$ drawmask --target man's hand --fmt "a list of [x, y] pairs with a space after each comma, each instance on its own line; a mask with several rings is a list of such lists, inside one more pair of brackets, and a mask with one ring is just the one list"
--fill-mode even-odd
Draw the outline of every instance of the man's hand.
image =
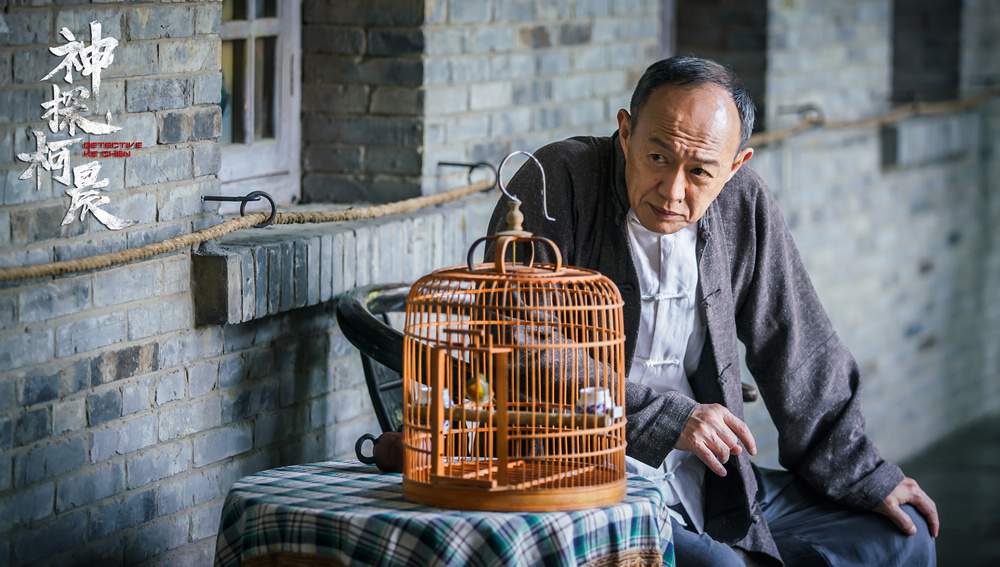
[[724, 465], [729, 459], [730, 455], [739, 455], [745, 446], [752, 456], [757, 452], [754, 438], [746, 424], [734, 415], [724, 406], [717, 404], [700, 404], [695, 407], [674, 447], [694, 454], [718, 475], [723, 477], [727, 474]]
[[937, 538], [939, 531], [940, 523], [935, 503], [919, 486], [913, 478], [905, 477], [882, 502], [873, 511], [887, 516], [900, 530], [909, 535], [914, 535], [917, 531], [910, 517], [901, 509], [901, 505], [909, 503], [914, 506], [927, 521], [932, 537]]

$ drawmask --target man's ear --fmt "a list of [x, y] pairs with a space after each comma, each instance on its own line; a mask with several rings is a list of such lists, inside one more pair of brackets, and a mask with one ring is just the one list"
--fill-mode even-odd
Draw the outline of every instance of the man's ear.
[[623, 152], [627, 157], [628, 153], [628, 145], [631, 134], [631, 118], [629, 112], [623, 108], [618, 111], [617, 116], [619, 135], [619, 141]]
[[726, 181], [728, 182], [737, 172], [743, 165], [751, 159], [754, 153], [754, 149], [749, 147], [740, 151], [735, 158]]

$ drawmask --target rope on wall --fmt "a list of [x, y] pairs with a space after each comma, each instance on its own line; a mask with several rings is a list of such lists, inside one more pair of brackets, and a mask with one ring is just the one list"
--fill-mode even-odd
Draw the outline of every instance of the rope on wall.
[[[0, 282], [59, 275], [81, 271], [106, 268], [140, 260], [218, 238], [230, 233], [249, 228], [264, 221], [268, 215], [261, 211], [225, 221], [212, 227], [137, 248], [71, 260], [27, 266], [0, 269]], [[418, 197], [385, 204], [332, 211], [296, 212], [278, 213], [272, 224], [295, 224], [351, 221], [376, 218], [394, 214], [401, 214], [458, 200], [494, 187], [492, 181], [484, 181], [437, 194]]]
[[764, 146], [786, 140], [807, 131], [823, 129], [862, 129], [880, 127], [901, 121], [913, 117], [955, 113], [969, 110], [982, 104], [993, 97], [1000, 96], [1000, 89], [990, 89], [976, 95], [951, 101], [931, 102], [914, 102], [899, 105], [889, 111], [872, 117], [854, 120], [828, 121], [818, 112], [804, 118], [799, 124], [783, 129], [758, 133], [750, 137], [748, 146]]
[[[133, 249], [71, 260], [27, 266], [0, 268], [0, 282], [59, 275], [120, 265], [152, 257], [218, 238], [230, 233], [249, 228], [264, 221], [267, 215], [263, 213], [253, 213], [246, 216], [230, 219], [212, 227]], [[806, 117], [797, 125], [779, 130], [764, 132], [751, 136], [748, 144], [759, 147], [780, 142], [808, 131], [823, 129], [860, 129], [885, 126], [912, 117], [961, 112], [975, 107], [1000, 94], [1000, 89], [991, 89], [977, 95], [956, 100], [930, 103], [920, 102], [901, 105], [885, 113], [869, 118], [841, 121], [826, 121], [819, 112]], [[277, 213], [273, 224], [292, 224], [338, 222], [371, 219], [394, 214], [400, 214], [455, 201], [491, 188], [493, 183], [484, 181], [437, 194], [413, 198], [386, 204], [332, 211]]]

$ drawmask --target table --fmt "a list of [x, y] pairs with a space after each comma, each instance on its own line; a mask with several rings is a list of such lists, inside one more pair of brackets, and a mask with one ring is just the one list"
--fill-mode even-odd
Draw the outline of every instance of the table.
[[629, 477], [627, 494], [624, 501], [612, 507], [553, 513], [505, 513], [460, 511], [426, 507], [403, 499], [400, 474], [380, 473], [375, 467], [353, 462], [325, 462], [272, 469], [242, 478], [231, 489], [224, 504], [214, 563], [218, 567], [288, 565], [457, 565], [481, 566], [534, 565], [559, 566], [660, 565], [661, 558], [670, 567], [674, 564], [671, 527], [659, 490], [648, 480], [638, 476]]

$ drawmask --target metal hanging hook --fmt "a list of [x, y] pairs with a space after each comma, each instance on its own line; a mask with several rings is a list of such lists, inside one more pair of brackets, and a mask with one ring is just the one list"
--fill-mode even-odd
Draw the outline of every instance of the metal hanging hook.
[[472, 176], [476, 168], [484, 167], [486, 168], [492, 173], [493, 179], [491, 186], [486, 190], [492, 190], [496, 185], [499, 178], [498, 176], [497, 169], [490, 163], [485, 161], [475, 162], [440, 161], [439, 161], [437, 165], [440, 167], [462, 167], [468, 169], [467, 181], [469, 185], [473, 185]]
[[241, 202], [240, 209], [240, 215], [244, 217], [246, 213], [245, 209], [248, 202], [255, 202], [263, 198], [267, 200], [270, 206], [270, 212], [267, 218], [262, 222], [253, 226], [256, 228], [262, 228], [271, 225], [276, 215], [276, 206], [273, 198], [267, 193], [263, 191], [253, 191], [244, 196], [229, 196], [205, 195], [201, 197], [202, 201], [231, 202]]
[[506, 190], [506, 185], [503, 181], [501, 176], [504, 165], [513, 157], [517, 155], [524, 155], [531, 159], [539, 168], [541, 174], [542, 188], [541, 187], [543, 215], [545, 219], [551, 221], [557, 220], [550, 216], [547, 210], [547, 200], [545, 171], [541, 164], [533, 154], [529, 152], [521, 150], [517, 150], [510, 153], [504, 158], [497, 169], [497, 183], [502, 193], [517, 204], [522, 204], [521, 200]]
[[825, 120], [825, 115], [822, 109], [816, 103], [806, 103], [802, 104], [782, 105], [777, 108], [777, 113], [782, 115], [797, 114], [803, 123], [822, 124]]

